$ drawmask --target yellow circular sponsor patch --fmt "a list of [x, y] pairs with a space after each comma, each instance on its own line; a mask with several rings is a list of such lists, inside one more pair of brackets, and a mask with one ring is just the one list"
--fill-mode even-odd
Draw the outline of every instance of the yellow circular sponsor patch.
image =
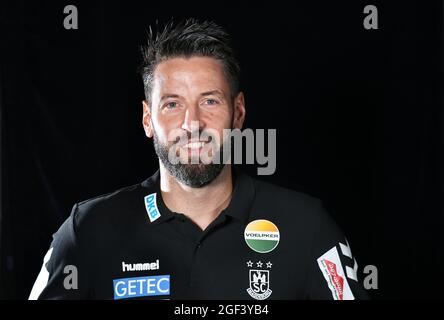
[[245, 228], [244, 237], [246, 242], [249, 247], [253, 250], [260, 253], [267, 253], [272, 251], [278, 246], [280, 238], [280, 234], [279, 230], [275, 224], [270, 221], [262, 219], [251, 221]]

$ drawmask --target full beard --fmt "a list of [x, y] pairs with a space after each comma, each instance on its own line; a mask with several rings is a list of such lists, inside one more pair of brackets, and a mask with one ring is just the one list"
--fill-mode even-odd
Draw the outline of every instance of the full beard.
[[[220, 175], [225, 165], [224, 161], [220, 161], [220, 163], [214, 163], [212, 162], [208, 164], [200, 163], [196, 164], [180, 163], [175, 164], [170, 162], [168, 155], [169, 155], [169, 147], [161, 142], [155, 132], [154, 133], [153, 140], [155, 151], [160, 160], [169, 173], [172, 176], [182, 183], [190, 187], [197, 188], [201, 188], [210, 183]], [[219, 149], [218, 153], [222, 153], [223, 145]]]

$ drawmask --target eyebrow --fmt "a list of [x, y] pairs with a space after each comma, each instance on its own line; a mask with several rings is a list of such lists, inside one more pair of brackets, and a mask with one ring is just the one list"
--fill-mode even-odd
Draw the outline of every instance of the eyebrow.
[[223, 96], [223, 93], [219, 90], [214, 90], [210, 91], [204, 92], [199, 95], [203, 96], [214, 95], [218, 95]]
[[176, 94], [166, 94], [162, 96], [160, 100], [161, 101], [165, 100], [163, 99], [172, 98], [179, 98], [180, 96]]
[[[212, 91], [207, 91], [200, 94], [200, 96], [218, 95], [223, 97], [223, 93], [219, 90], [210, 90]], [[180, 98], [180, 96], [176, 94], [171, 94], [167, 93], [162, 96], [160, 101], [162, 101], [169, 98]]]

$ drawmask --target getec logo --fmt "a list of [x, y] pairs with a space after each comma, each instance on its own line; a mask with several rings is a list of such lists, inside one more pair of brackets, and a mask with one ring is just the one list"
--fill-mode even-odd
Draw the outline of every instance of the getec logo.
[[113, 280], [114, 296], [114, 300], [140, 297], [151, 296], [170, 295], [170, 275], [161, 275], [159, 276], [136, 277], [117, 279]]
[[160, 217], [160, 213], [157, 206], [156, 195], [156, 193], [152, 193], [152, 194], [145, 196], [144, 199], [145, 207], [149, 217], [151, 223], [152, 222], [156, 220]]

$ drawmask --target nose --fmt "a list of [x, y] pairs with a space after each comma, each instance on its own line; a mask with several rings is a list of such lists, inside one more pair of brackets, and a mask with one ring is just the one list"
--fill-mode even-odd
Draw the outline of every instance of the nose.
[[198, 106], [192, 106], [187, 108], [185, 114], [183, 122], [181, 128], [184, 130], [191, 132], [199, 130], [203, 128], [203, 124], [200, 118], [200, 114]]

